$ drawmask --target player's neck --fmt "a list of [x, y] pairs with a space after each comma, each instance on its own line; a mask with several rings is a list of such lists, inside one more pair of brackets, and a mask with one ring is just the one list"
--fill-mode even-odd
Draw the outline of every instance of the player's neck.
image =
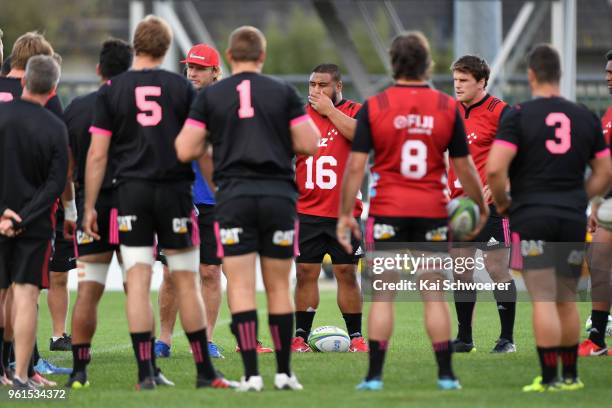
[[25, 76], [25, 72], [24, 70], [16, 69], [12, 68], [7, 75], [8, 78], [15, 78], [20, 79], [24, 77]]
[[419, 85], [423, 85], [427, 84], [427, 82], [423, 80], [411, 79], [404, 79], [400, 78], [395, 81], [395, 84], [400, 85], [406, 85], [410, 86]]
[[42, 95], [34, 94], [30, 93], [25, 87], [23, 91], [20, 99], [44, 106], [46, 104], [49, 97], [48, 95]]
[[532, 84], [532, 95], [535, 99], [537, 97], [542, 98], [557, 97], [561, 95], [560, 88], [558, 84], [544, 83], [542, 84]]
[[237, 75], [237, 74], [250, 72], [255, 73], [261, 73], [262, 69], [262, 64], [255, 62], [248, 61], [250, 62], [234, 62], [231, 66], [232, 75]]
[[142, 54], [134, 56], [133, 63], [131, 69], [133, 70], [137, 70], [154, 69], [159, 67], [163, 62], [163, 58], [153, 58], [147, 55]]
[[482, 90], [484, 91], [481, 92], [475, 97], [471, 100], [470, 101], [462, 102], [463, 105], [467, 108], [477, 104], [483, 100], [487, 95], [486, 91]]

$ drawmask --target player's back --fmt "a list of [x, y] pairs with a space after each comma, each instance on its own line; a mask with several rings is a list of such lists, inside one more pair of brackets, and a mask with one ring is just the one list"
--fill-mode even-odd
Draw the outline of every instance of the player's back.
[[250, 72], [246, 72], [232, 76], [202, 90], [204, 103], [204, 120], [213, 146], [215, 171], [214, 178], [218, 184], [231, 179], [255, 179], [292, 181], [294, 177], [292, 160], [294, 155], [290, 130], [291, 120], [296, 118], [296, 112], [303, 112], [302, 102], [293, 88], [286, 83], [268, 76]]
[[22, 89], [20, 80], [17, 78], [0, 77], [0, 102], [8, 102], [21, 96]]
[[444, 154], [457, 132], [465, 141], [465, 135], [461, 121], [458, 116], [454, 99], [443, 93], [432, 89], [425, 85], [417, 86], [396, 85], [369, 99], [367, 105], [374, 156], [372, 198], [370, 213], [374, 215], [430, 218], [447, 217], [446, 206], [447, 198], [444, 192], [446, 181], [446, 168]]
[[544, 206], [561, 208], [583, 215], [587, 205], [587, 198], [584, 186], [584, 174], [589, 161], [605, 148], [599, 119], [585, 107], [558, 97], [539, 98], [520, 104], [505, 116], [500, 127], [498, 138], [519, 148], [509, 170], [513, 201], [512, 212], [524, 206]]
[[163, 182], [184, 180], [189, 181], [193, 180], [193, 173], [189, 164], [179, 163], [174, 146], [174, 141], [187, 117], [195, 92], [191, 84], [183, 76], [159, 69], [147, 69], [126, 72], [115, 77], [100, 89], [92, 129], [112, 137], [114, 159], [117, 164], [116, 175], [119, 181], [127, 179], [137, 179]]

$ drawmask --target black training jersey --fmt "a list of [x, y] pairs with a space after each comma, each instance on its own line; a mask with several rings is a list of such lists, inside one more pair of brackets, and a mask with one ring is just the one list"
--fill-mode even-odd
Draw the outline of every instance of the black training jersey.
[[0, 164], [0, 213], [9, 208], [17, 212], [23, 220], [19, 227], [24, 229], [23, 237], [47, 239], [52, 238], [52, 207], [64, 189], [66, 181], [68, 162], [67, 131], [64, 123], [46, 109], [34, 103], [18, 99], [0, 105], [0, 150], [3, 154]]
[[588, 201], [584, 185], [585, 170], [590, 160], [601, 155], [609, 155], [609, 151], [604, 140], [599, 119], [586, 108], [559, 97], [535, 99], [518, 105], [503, 117], [495, 142], [516, 149], [516, 155], [511, 164], [509, 172], [512, 200], [511, 214], [515, 214], [526, 207], [539, 206], [547, 208], [547, 214], [553, 213], [564, 216], [584, 218]]
[[194, 177], [190, 163], [180, 163], [177, 158], [174, 142], [187, 117], [195, 92], [190, 82], [180, 75], [159, 69], [146, 69], [148, 70], [129, 71], [115, 77], [99, 90], [95, 105], [94, 117], [90, 131], [113, 137], [111, 141], [113, 160], [116, 164], [114, 177], [120, 182], [127, 179], [137, 179], [160, 182], [183, 181], [191, 182]]
[[[91, 140], [89, 129], [93, 120], [95, 104], [98, 90], [83, 96], [77, 97], [69, 104], [64, 113], [64, 120], [67, 126], [70, 146], [75, 163], [73, 174], [73, 180], [75, 181], [77, 190], [82, 190], [84, 187], [86, 160]], [[102, 190], [108, 189], [112, 189], [112, 177], [114, 166], [113, 156], [111, 152], [108, 160], [106, 173], [102, 186]]]
[[206, 128], [213, 146], [214, 180], [219, 188], [217, 195], [223, 197], [230, 195], [279, 195], [296, 199], [296, 191], [294, 182], [293, 153], [290, 129], [292, 125], [308, 118], [305, 113], [303, 102], [295, 89], [287, 83], [271, 77], [251, 72], [234, 75], [206, 88], [199, 93], [191, 109], [187, 124]]
[[[8, 102], [21, 97], [22, 92], [21, 79], [10, 77], [0, 77], [0, 102]], [[60, 99], [54, 92], [50, 97], [44, 107], [54, 113], [58, 118], [62, 118], [63, 108]]]

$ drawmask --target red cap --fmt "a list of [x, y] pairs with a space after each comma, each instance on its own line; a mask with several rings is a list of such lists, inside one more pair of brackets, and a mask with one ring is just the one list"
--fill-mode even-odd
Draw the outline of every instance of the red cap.
[[188, 53], [186, 58], [180, 62], [182, 63], [195, 64], [203, 66], [219, 66], [220, 57], [217, 51], [213, 48], [205, 44], [197, 44], [190, 49]]

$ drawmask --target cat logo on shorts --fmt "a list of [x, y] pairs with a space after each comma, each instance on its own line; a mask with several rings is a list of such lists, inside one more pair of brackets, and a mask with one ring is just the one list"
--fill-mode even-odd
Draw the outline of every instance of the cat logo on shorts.
[[288, 230], [286, 231], [275, 231], [274, 235], [273, 236], [273, 243], [276, 245], [286, 247], [292, 245], [293, 245], [294, 237], [294, 230]]
[[395, 230], [393, 226], [392, 225], [382, 224], [374, 224], [374, 228], [373, 232], [374, 236], [374, 239], [380, 240], [384, 240], [389, 239], [395, 236]]
[[579, 266], [583, 263], [584, 257], [584, 251], [580, 250], [572, 250], [569, 255], [567, 261], [569, 265]]
[[132, 231], [132, 222], [133, 224], [137, 220], [137, 216], [133, 215], [129, 215], [125, 216], [119, 216], [118, 215], [117, 220], [119, 227], [119, 231], [122, 232], [127, 232]]
[[188, 223], [192, 220], [189, 218], [173, 218], [172, 223], [173, 228], [173, 232], [177, 234], [184, 234], [188, 233]]
[[239, 234], [243, 233], [243, 228], [221, 228], [220, 231], [220, 235], [221, 241], [223, 245], [234, 245], [240, 243]]
[[542, 255], [544, 252], [544, 241], [540, 240], [536, 241], [532, 240], [529, 241], [523, 240], [521, 242], [521, 252], [522, 256], [526, 257], [530, 257]]
[[447, 239], [447, 235], [448, 227], [444, 226], [433, 230], [428, 231], [425, 236], [427, 241], [431, 241], [435, 242], [446, 241]]
[[92, 237], [84, 232], [85, 231], [77, 230], [76, 235], [76, 240], [78, 245], [83, 245], [90, 244], [94, 241]]

